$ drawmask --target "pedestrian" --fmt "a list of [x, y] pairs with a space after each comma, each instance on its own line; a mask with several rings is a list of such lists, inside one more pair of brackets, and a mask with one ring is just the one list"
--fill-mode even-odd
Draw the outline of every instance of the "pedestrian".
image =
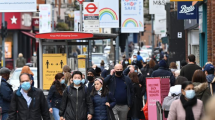
[[42, 90], [36, 88], [32, 86], [31, 87], [32, 82], [31, 77], [29, 74], [24, 73], [19, 76], [21, 87], [13, 93], [12, 99], [11, 101], [9, 115], [8, 120], [50, 120], [49, 109], [48, 104], [46, 100], [45, 96]]
[[64, 65], [66, 66], [63, 66], [63, 74], [65, 74], [67, 72], [71, 73], [71, 69], [68, 65]]
[[16, 68], [18, 68], [22, 67], [26, 65], [26, 59], [24, 58], [22, 53], [19, 53], [18, 58], [16, 60]]
[[100, 64], [100, 68], [102, 72], [103, 71], [105, 67], [104, 64], [105, 66], [104, 60], [102, 60]]
[[137, 55], [137, 61], [140, 61], [142, 64], [144, 62], [143, 58], [140, 56], [140, 52], [138, 50]]
[[129, 59], [125, 58], [123, 62], [122, 61], [123, 69], [124, 71], [130, 64], [129, 63]]
[[204, 69], [203, 71], [205, 72], [206, 77], [208, 84], [208, 85], [210, 89], [211, 94], [213, 95], [215, 92], [215, 83], [214, 70], [214, 66], [211, 64], [207, 64]]
[[173, 86], [174, 86], [175, 81], [175, 77], [173, 76], [172, 72], [167, 69], [166, 68], [167, 64], [165, 60], [161, 60], [159, 63], [159, 69], [152, 72], [151, 78], [152, 77], [165, 77], [169, 76], [170, 78], [170, 85]]
[[35, 50], [32, 57], [31, 56], [31, 61], [34, 65], [34, 67], [37, 67], [37, 55]]
[[123, 54], [122, 59], [119, 64], [122, 64], [125, 59], [126, 59], [126, 55], [124, 55]]
[[100, 77], [102, 70], [101, 72], [101, 67], [100, 69], [97, 65], [93, 65], [92, 67], [94, 70], [96, 74], [95, 73], [95, 77]]
[[146, 77], [151, 77], [151, 75], [156, 64], [156, 63], [152, 58], [147, 65], [141, 69], [142, 74]]
[[177, 66], [175, 62], [171, 62], [169, 68], [173, 74], [174, 76], [175, 74], [176, 69], [177, 71]]
[[91, 97], [93, 101], [94, 113], [92, 120], [107, 120], [109, 119], [107, 118], [112, 116], [108, 116], [107, 106], [108, 107], [110, 107], [112, 109], [116, 104], [116, 100], [113, 96], [108, 90], [108, 89], [104, 83], [102, 79], [103, 78], [96, 78], [94, 82], [94, 87], [91, 93]]
[[[20, 74], [26, 73], [30, 75], [32, 82], [32, 86], [34, 86], [34, 76], [33, 78], [34, 74], [30, 69], [29, 66], [24, 66], [22, 69], [21, 73]], [[36, 85], [36, 87], [37, 87], [37, 86]]]
[[177, 78], [180, 74], [180, 70], [176, 70], [174, 75], [175, 77], [176, 80]]
[[88, 82], [86, 84], [87, 88], [88, 88], [87, 90], [90, 94], [92, 90], [92, 89], [94, 86], [94, 81], [96, 77], [95, 76], [96, 74], [94, 69], [90, 68], [89, 70], [88, 68], [87, 77]]
[[47, 99], [49, 107], [49, 112], [52, 113], [55, 120], [59, 120], [60, 119], [59, 112], [60, 107], [62, 98], [63, 92], [66, 87], [65, 82], [65, 78], [63, 74], [61, 73], [59, 73], [55, 75], [55, 80], [53, 82], [51, 87], [50, 88]]
[[179, 69], [181, 69], [188, 64], [187, 63], [185, 60], [182, 60], [181, 63], [181, 68]]
[[0, 86], [0, 106], [2, 109], [2, 114], [1, 112], [2, 118], [1, 120], [7, 120], [8, 116], [9, 109], [11, 101], [13, 91], [12, 86], [13, 85], [11, 85], [7, 82], [9, 79], [10, 73], [11, 71], [7, 68], [1, 68], [0, 71], [0, 75], [2, 76]]
[[133, 58], [132, 65], [135, 65], [139, 67], [140, 70], [142, 67], [142, 63], [141, 62], [137, 60], [137, 56], [135, 55], [133, 55]]
[[215, 113], [214, 115], [215, 107], [214, 105], [215, 101], [215, 96], [211, 97], [208, 101], [205, 106], [205, 114], [203, 119], [201, 120], [215, 120]]
[[82, 73], [79, 71], [74, 71], [72, 75], [72, 78], [74, 83], [67, 87], [65, 91], [63, 93], [63, 97], [61, 101], [60, 112], [59, 111], [60, 119], [60, 120], [64, 120], [65, 117], [65, 120], [74, 120], [72, 119], [81, 120], [91, 120], [94, 113], [92, 100], [87, 92], [87, 88], [81, 83], [82, 79]]
[[192, 81], [192, 77], [195, 71], [199, 69], [201, 70], [201, 66], [200, 68], [199, 66], [195, 64], [195, 55], [192, 55], [192, 54], [188, 56], [188, 64], [181, 69], [180, 75], [185, 77], [190, 81]]
[[200, 120], [203, 114], [203, 105], [202, 101], [196, 98], [195, 95], [194, 86], [191, 81], [187, 81], [182, 84], [182, 91], [181, 89], [182, 95], [179, 97], [181, 98], [174, 101], [173, 101], [170, 107], [169, 115], [168, 116], [168, 120]]
[[182, 83], [186, 82], [184, 81], [188, 81], [188, 79], [187, 78], [182, 76], [178, 76], [176, 80], [175, 81], [175, 85], [182, 85]]
[[101, 73], [101, 77], [104, 78], [106, 78], [110, 73], [110, 69], [108, 67], [104, 68], [104, 69]]
[[132, 120], [136, 120], [143, 119], [145, 118], [142, 109], [143, 111], [143, 107], [142, 92], [141, 94], [142, 90], [140, 86], [139, 87], [140, 82], [139, 84], [139, 79], [137, 73], [135, 72], [132, 73], [131, 74], [130, 72], [129, 77], [132, 81], [132, 86], [134, 93], [132, 97], [133, 99], [133, 103], [129, 112], [130, 113], [129, 116], [130, 116]]
[[68, 72], [67, 71], [64, 75], [65, 79], [65, 85], [69, 86], [70, 84], [71, 74]]
[[116, 105], [113, 109], [113, 111], [115, 115], [116, 120], [126, 120], [127, 118], [127, 114], [131, 106], [132, 102], [132, 93], [133, 95], [132, 83], [129, 77], [126, 76], [122, 74], [123, 72], [123, 66], [121, 64], [117, 64], [111, 72], [104, 80], [105, 83], [108, 87], [110, 91], [113, 95], [116, 100]]
[[202, 101], [204, 105], [205, 105], [207, 101], [210, 97], [211, 95], [210, 90], [208, 86], [208, 83], [207, 82], [205, 73], [201, 70], [196, 70], [194, 73], [193, 78], [192, 76], [192, 80], [194, 87], [194, 88], [196, 95], [197, 99], [203, 100]]

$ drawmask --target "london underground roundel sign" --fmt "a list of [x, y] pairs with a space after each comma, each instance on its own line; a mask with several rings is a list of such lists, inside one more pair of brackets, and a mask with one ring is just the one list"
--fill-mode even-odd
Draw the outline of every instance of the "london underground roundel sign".
[[84, 1], [85, 0], [78, 0], [81, 5]]

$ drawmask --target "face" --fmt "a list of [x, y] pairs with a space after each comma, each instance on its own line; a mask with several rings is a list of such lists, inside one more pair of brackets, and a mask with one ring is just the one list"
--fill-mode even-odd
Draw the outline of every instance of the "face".
[[25, 82], [30, 82], [30, 84], [32, 84], [32, 80], [30, 80], [28, 75], [22, 75], [20, 78], [20, 84], [24, 83]]
[[82, 80], [82, 76], [78, 74], [75, 74], [72, 79], [75, 80]]
[[133, 58], [137, 58], [137, 56], [133, 56]]
[[114, 69], [116, 70], [114, 71], [123, 71], [123, 66], [121, 64], [117, 64], [119, 65], [116, 65]]
[[59, 78], [59, 82], [60, 82], [65, 79], [64, 75], [60, 80]]
[[187, 86], [184, 90], [182, 88], [182, 93], [185, 97], [186, 93], [185, 91], [188, 90], [194, 90], [194, 85], [191, 84]]
[[85, 79], [85, 75], [82, 75], [82, 79]]
[[87, 75], [87, 76], [91, 76], [94, 77], [94, 74], [92, 72], [88, 72]]
[[10, 74], [5, 74], [4, 77], [7, 81], [8, 80], [10, 76]]
[[94, 84], [96, 91], [100, 90], [103, 86], [99, 81], [95, 81]]

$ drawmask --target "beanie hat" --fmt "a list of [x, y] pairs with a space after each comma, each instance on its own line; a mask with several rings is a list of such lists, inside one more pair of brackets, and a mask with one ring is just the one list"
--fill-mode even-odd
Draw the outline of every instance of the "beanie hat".
[[161, 60], [159, 63], [159, 67], [166, 67], [167, 65], [166, 61], [165, 60]]

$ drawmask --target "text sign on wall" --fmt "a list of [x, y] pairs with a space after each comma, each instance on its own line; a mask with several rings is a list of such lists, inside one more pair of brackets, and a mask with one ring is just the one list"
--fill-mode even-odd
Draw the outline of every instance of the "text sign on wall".
[[198, 10], [197, 7], [192, 5], [192, 2], [178, 2], [178, 19], [197, 19]]

